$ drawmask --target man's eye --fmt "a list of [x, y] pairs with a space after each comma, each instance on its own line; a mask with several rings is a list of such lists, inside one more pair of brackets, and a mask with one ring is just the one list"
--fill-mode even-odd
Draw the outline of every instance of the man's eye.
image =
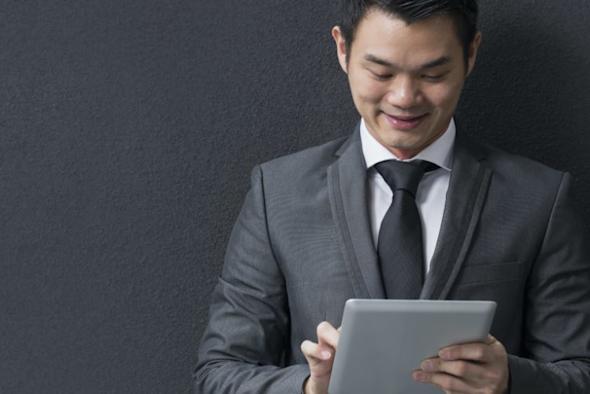
[[444, 74], [426, 74], [422, 75], [422, 78], [428, 81], [430, 81], [434, 82], [442, 80], [446, 74], [442, 73]]
[[370, 73], [375, 77], [373, 78], [375, 78], [379, 80], [386, 80], [392, 77], [392, 74], [384, 74], [373, 72]]

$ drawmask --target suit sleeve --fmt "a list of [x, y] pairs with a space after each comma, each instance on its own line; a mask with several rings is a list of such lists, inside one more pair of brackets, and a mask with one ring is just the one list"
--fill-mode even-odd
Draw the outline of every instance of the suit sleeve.
[[590, 262], [589, 239], [580, 216], [575, 211], [570, 189], [571, 179], [569, 175], [565, 174], [559, 186], [542, 245], [527, 282], [527, 304], [525, 310], [525, 324], [522, 357], [509, 356], [510, 379], [511, 393], [556, 393], [588, 393], [590, 386]]
[[229, 240], [222, 273], [213, 292], [209, 314], [209, 323], [202, 338], [194, 378], [194, 388], [197, 394], [241, 394], [300, 393], [303, 382], [310, 373], [306, 364], [284, 366], [284, 360], [290, 347], [289, 334], [290, 320], [284, 279], [273, 253], [268, 234], [261, 169], [257, 166], [252, 173], [251, 186]]

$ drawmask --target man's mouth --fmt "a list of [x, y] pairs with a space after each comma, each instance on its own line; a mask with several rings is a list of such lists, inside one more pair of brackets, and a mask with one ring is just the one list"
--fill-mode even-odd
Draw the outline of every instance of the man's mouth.
[[383, 113], [386, 119], [390, 125], [399, 130], [411, 130], [417, 127], [421, 122], [428, 114], [414, 115], [405, 115], [401, 116], [395, 115], [391, 115], [384, 112]]

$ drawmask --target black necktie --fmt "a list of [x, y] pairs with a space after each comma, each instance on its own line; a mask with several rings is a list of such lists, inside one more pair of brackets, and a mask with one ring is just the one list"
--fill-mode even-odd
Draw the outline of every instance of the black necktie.
[[375, 167], [390, 187], [393, 193], [392, 202], [381, 224], [378, 240], [378, 256], [386, 295], [387, 299], [415, 299], [419, 298], [424, 279], [424, 263], [421, 221], [415, 200], [415, 195], [419, 184], [425, 172], [436, 168], [435, 164], [417, 160], [410, 162], [404, 162], [393, 160], [377, 163]]

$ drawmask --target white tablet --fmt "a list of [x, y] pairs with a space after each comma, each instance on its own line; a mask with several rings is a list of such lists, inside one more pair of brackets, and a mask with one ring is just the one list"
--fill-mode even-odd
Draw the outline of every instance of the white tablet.
[[361, 393], [382, 394], [441, 394], [440, 390], [429, 384], [415, 382], [411, 375], [424, 359], [435, 356], [441, 348], [454, 344], [485, 340], [489, 332], [497, 303], [489, 301], [379, 300], [350, 299], [345, 304], [339, 342], [334, 362], [329, 388], [329, 394], [357, 394]]

